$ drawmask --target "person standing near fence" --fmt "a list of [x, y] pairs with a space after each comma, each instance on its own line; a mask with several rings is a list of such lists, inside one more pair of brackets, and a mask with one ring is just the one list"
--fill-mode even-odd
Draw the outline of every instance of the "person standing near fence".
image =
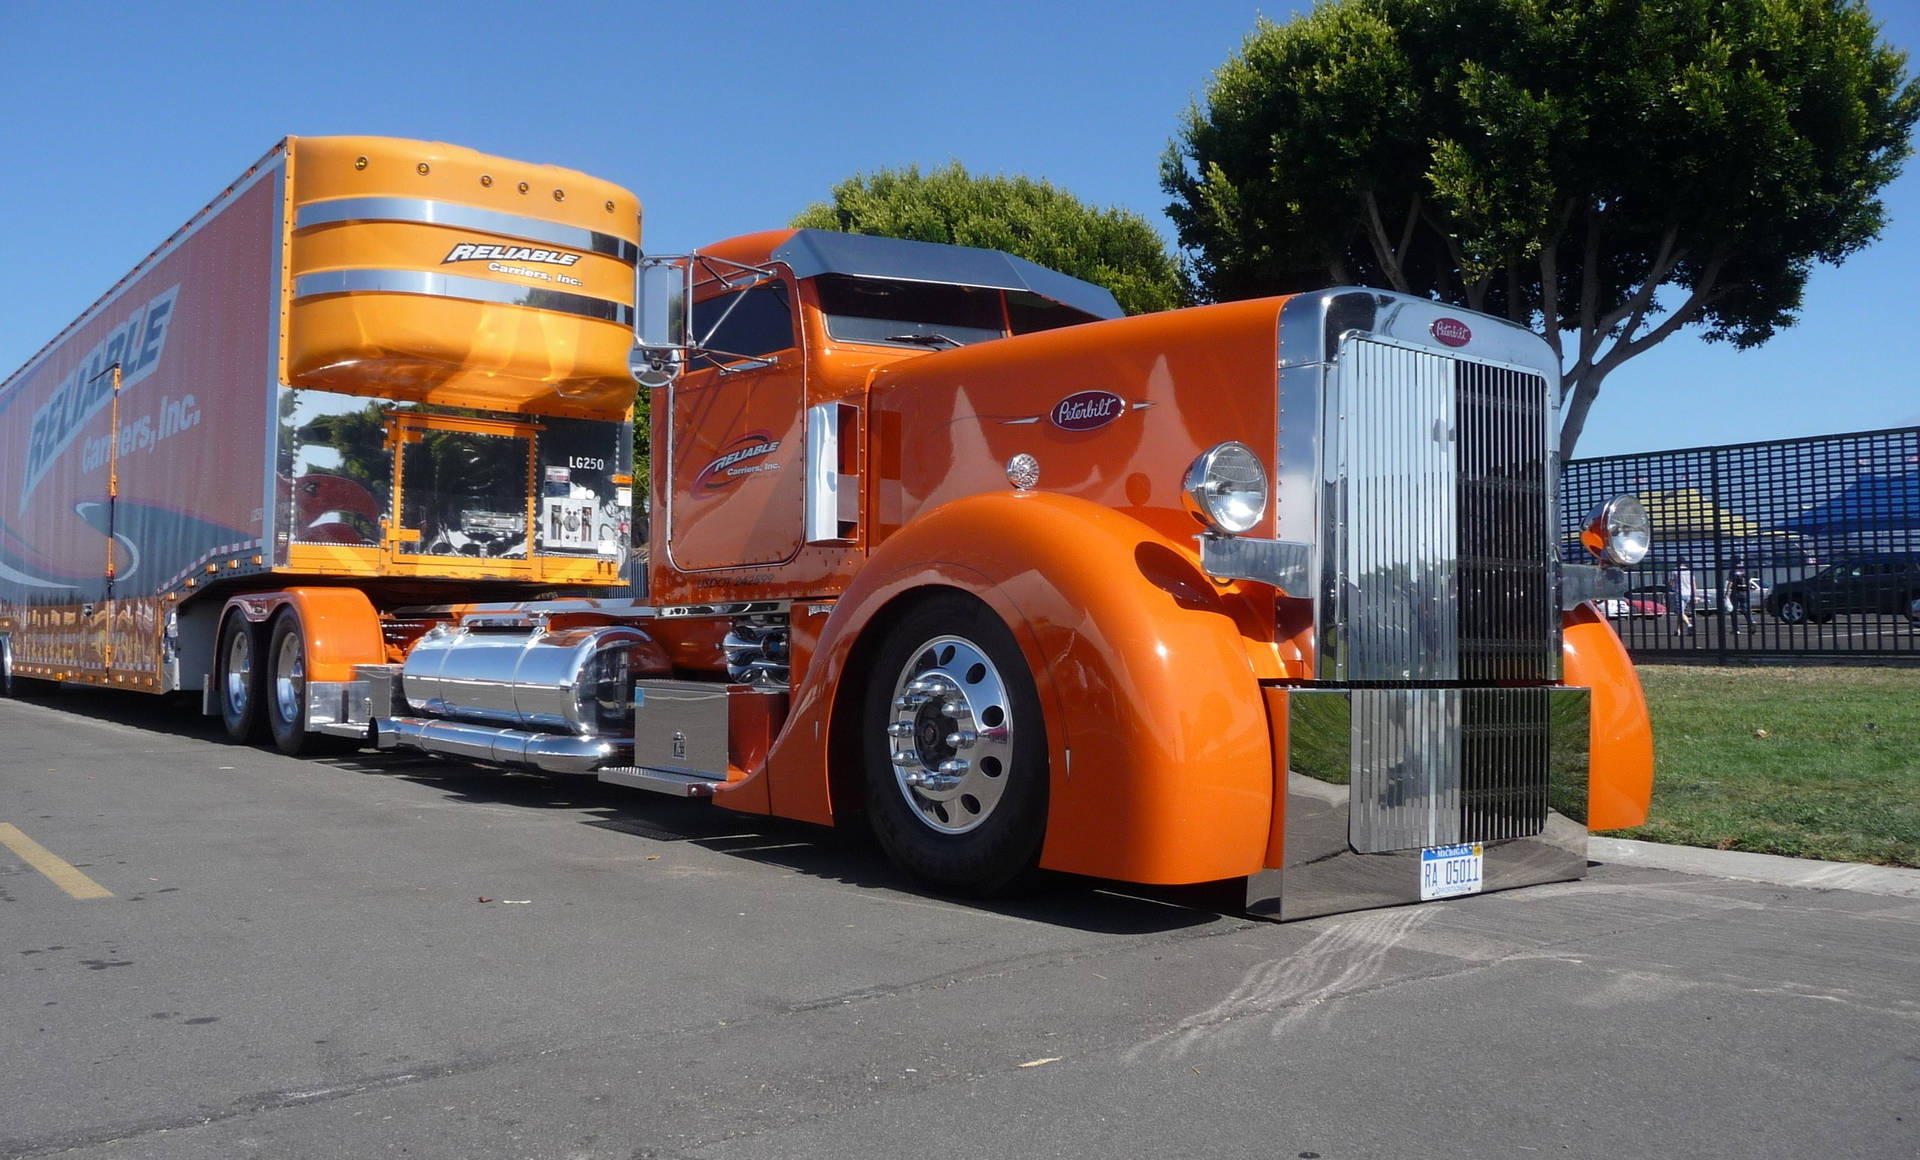
[[1743, 560], [1735, 558], [1732, 562], [1726, 576], [1726, 599], [1724, 606], [1732, 634], [1738, 635], [1742, 632], [1738, 621], [1743, 616], [1748, 630], [1755, 628], [1751, 609], [1752, 594]]
[[1679, 618], [1682, 634], [1689, 634], [1694, 631], [1693, 610], [1697, 592], [1695, 578], [1690, 568], [1682, 566], [1675, 572], [1672, 583], [1674, 614]]

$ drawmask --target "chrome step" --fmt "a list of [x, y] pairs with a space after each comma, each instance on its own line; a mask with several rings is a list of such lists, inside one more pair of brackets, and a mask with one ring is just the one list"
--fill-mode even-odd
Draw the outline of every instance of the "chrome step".
[[604, 768], [595, 771], [599, 781], [631, 788], [678, 797], [696, 799], [711, 799], [719, 785], [725, 784], [725, 778], [695, 771], [649, 767], [624, 766]]

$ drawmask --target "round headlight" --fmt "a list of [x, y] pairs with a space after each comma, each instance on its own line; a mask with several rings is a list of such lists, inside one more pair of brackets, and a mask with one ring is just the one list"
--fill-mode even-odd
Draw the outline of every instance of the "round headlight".
[[1642, 502], [1633, 495], [1622, 495], [1595, 507], [1581, 533], [1582, 544], [1595, 556], [1620, 565], [1632, 565], [1645, 558], [1650, 548], [1650, 521]]
[[1197, 458], [1187, 473], [1183, 489], [1185, 507], [1210, 531], [1236, 535], [1250, 530], [1262, 517], [1267, 503], [1269, 486], [1266, 474], [1256, 454], [1242, 442], [1230, 441], [1215, 446]]

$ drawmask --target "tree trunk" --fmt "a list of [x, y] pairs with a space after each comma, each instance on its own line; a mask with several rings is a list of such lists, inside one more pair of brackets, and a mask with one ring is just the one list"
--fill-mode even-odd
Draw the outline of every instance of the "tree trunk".
[[1579, 377], [1563, 381], [1563, 409], [1562, 424], [1559, 436], [1559, 450], [1562, 464], [1570, 460], [1583, 429], [1591, 407], [1599, 392], [1600, 385], [1610, 368], [1595, 365], [1590, 367]]

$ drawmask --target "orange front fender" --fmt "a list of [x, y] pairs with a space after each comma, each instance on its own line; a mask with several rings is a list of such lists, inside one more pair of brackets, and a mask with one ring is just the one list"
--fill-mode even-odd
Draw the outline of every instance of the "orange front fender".
[[1627, 652], [1611, 625], [1589, 602], [1563, 615], [1564, 680], [1566, 685], [1591, 688], [1590, 759], [1588, 829], [1601, 832], [1644, 824], [1651, 801], [1654, 761], [1653, 740], [1643, 691]]
[[1044, 714], [1050, 758], [1049, 824], [1040, 862], [1046, 868], [1144, 883], [1192, 883], [1256, 873], [1262, 865], [1271, 826], [1274, 779], [1271, 741], [1260, 685], [1234, 621], [1187, 549], [1127, 515], [1087, 501], [1053, 494], [991, 493], [958, 499], [922, 515], [883, 542], [837, 604], [793, 700], [793, 713], [769, 757], [767, 776], [773, 813], [825, 822], [851, 803], [836, 803], [829, 774], [829, 762], [858, 763], [863, 648], [884, 632], [903, 603], [933, 588], [959, 589], [986, 603], [1010, 626], [1035, 677]]

